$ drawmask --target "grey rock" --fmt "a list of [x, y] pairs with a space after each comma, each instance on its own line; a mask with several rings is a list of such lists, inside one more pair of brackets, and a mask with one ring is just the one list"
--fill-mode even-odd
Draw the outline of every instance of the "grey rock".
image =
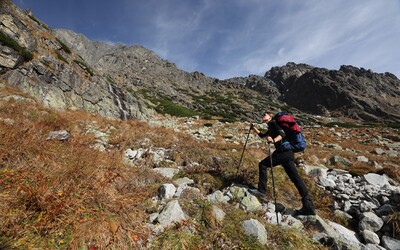
[[327, 177], [327, 174], [328, 168], [324, 167], [312, 166], [305, 164], [303, 169], [307, 175], [310, 175], [314, 177]]
[[217, 222], [221, 223], [224, 219], [226, 214], [225, 213], [223, 210], [218, 207], [214, 205], [213, 204], [211, 214], [213, 218], [215, 218]]
[[386, 248], [388, 250], [400, 250], [400, 240], [395, 239], [387, 236], [382, 236], [382, 246]]
[[128, 161], [134, 161], [142, 158], [142, 156], [148, 151], [145, 149], [128, 149], [126, 150], [125, 151], [125, 159]]
[[261, 210], [262, 209], [262, 205], [259, 201], [255, 196], [248, 193], [247, 194], [240, 202], [240, 207], [246, 211], [252, 212], [253, 211]]
[[180, 205], [179, 204], [178, 200], [173, 200], [169, 202], [168, 202], [164, 208], [160, 213], [157, 218], [157, 220], [163, 227], [170, 226], [177, 222], [179, 222], [186, 219], [186, 216], [183, 211]]
[[345, 166], [349, 166], [353, 164], [347, 159], [338, 155], [336, 155], [329, 158], [328, 163], [329, 165], [334, 166], [341, 166], [339, 165]]
[[236, 186], [232, 186], [229, 188], [229, 192], [232, 194], [232, 198], [236, 200], [240, 200], [244, 198], [247, 193], [247, 189], [243, 187]]
[[380, 175], [372, 173], [370, 173], [363, 176], [363, 179], [370, 184], [377, 186], [382, 187], [385, 185], [390, 185], [389, 180], [388, 182], [388, 177], [385, 175]]
[[380, 241], [379, 236], [375, 233], [371, 231], [367, 230], [363, 230], [362, 233], [361, 233], [366, 243], [374, 244], [379, 245]]
[[252, 236], [256, 238], [258, 242], [262, 245], [266, 245], [267, 244], [268, 236], [267, 232], [264, 226], [259, 221], [252, 219], [244, 221], [241, 224], [242, 229], [246, 235]]
[[358, 156], [357, 159], [358, 162], [362, 162], [367, 163], [369, 162], [369, 159], [367, 157], [363, 156]]
[[392, 214], [400, 211], [400, 208], [397, 206], [396, 206], [389, 204], [385, 204], [374, 211], [379, 216], [383, 216]]
[[176, 191], [176, 187], [172, 184], [165, 184], [161, 185], [158, 191], [159, 193], [159, 197], [162, 199], [169, 199], [173, 197], [175, 195]]
[[210, 194], [207, 196], [207, 200], [214, 204], [222, 203], [226, 203], [226, 201], [223, 193], [219, 190], [215, 191], [214, 193]]
[[370, 202], [363, 200], [365, 201], [361, 201], [360, 205], [359, 205], [361, 213], [362, 212], [369, 212], [374, 211], [372, 210], [378, 207], [374, 204], [375, 203]]
[[53, 131], [49, 132], [48, 136], [47, 136], [46, 140], [58, 140], [63, 141], [68, 140], [71, 136], [69, 132], [65, 130], [62, 130], [58, 131]]
[[362, 230], [369, 230], [375, 232], [379, 231], [382, 227], [384, 223], [382, 219], [372, 212], [366, 212], [361, 215], [361, 219], [359, 222], [359, 229]]
[[179, 169], [171, 168], [154, 168], [153, 171], [167, 178], [168, 178], [172, 179], [175, 175], [179, 173]]
[[385, 153], [386, 152], [382, 149], [380, 148], [376, 148], [371, 152], [374, 154], [381, 155]]
[[319, 181], [320, 185], [321, 185], [326, 188], [333, 189], [336, 187], [336, 183], [332, 180], [325, 177], [321, 177], [323, 176], [319, 177]]
[[178, 186], [185, 185], [189, 185], [194, 184], [194, 180], [191, 179], [187, 177], [182, 177], [184, 178], [180, 178], [173, 181], [175, 185], [176, 184]]

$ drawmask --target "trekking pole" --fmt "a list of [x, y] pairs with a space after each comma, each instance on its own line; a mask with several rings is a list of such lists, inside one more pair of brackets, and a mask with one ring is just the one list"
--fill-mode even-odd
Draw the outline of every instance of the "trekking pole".
[[272, 158], [271, 149], [270, 143], [268, 143], [268, 148], [270, 160], [271, 169], [272, 183], [273, 187], [273, 191], [275, 210], [277, 223], [278, 227], [280, 223], [279, 222], [277, 207], [277, 197], [276, 193], [274, 177], [273, 170], [273, 162]]
[[242, 161], [244, 154], [246, 148], [250, 133], [252, 128], [252, 124], [250, 124], [250, 126], [247, 136], [243, 149], [239, 163], [237, 170], [236, 176], [237, 174], [238, 176], [240, 166], [241, 166]]

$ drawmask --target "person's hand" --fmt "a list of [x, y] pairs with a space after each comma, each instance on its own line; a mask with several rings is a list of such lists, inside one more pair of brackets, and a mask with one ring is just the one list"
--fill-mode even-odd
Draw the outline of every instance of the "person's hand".
[[270, 143], [274, 143], [274, 139], [272, 137], [268, 136], [267, 139], [267, 141], [270, 145]]

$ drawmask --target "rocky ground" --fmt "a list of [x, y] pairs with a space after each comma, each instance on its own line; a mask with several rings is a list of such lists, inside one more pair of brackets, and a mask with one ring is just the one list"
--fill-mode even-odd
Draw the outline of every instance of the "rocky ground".
[[[204, 248], [230, 249], [234, 248], [271, 249], [293, 248], [300, 249], [398, 249], [400, 192], [399, 164], [400, 140], [398, 129], [383, 127], [331, 127], [323, 125], [324, 119], [317, 125], [302, 127], [309, 146], [305, 153], [297, 156], [298, 169], [310, 190], [317, 208], [317, 216], [293, 217], [292, 211], [301, 206], [299, 196], [280, 166], [274, 169], [278, 201], [287, 207], [286, 212], [276, 213], [270, 186], [268, 196], [269, 202], [259, 200], [248, 192], [248, 186], [257, 184], [257, 163], [268, 153], [265, 141], [250, 133], [240, 170], [238, 164], [248, 132], [249, 123], [228, 123], [215, 120], [202, 120], [197, 117], [183, 118], [156, 116], [146, 121], [137, 122], [109, 120], [76, 111], [63, 113], [42, 107], [35, 99], [2, 84], [0, 113], [1, 141], [0, 183], [4, 202], [0, 207], [4, 216], [0, 217], [3, 227], [0, 239], [15, 246], [62, 247], [76, 248], [84, 246], [102, 249], [109, 245], [116, 247], [132, 247], [144, 249], [184, 247], [189, 249]], [[122, 240], [127, 234], [129, 241]], [[263, 124], [256, 125], [263, 130]]]
[[[217, 204], [231, 203], [238, 208], [247, 212], [262, 211], [264, 220], [268, 223], [278, 224], [284, 227], [290, 227], [302, 230], [313, 227], [315, 231], [313, 236], [314, 240], [327, 244], [332, 248], [343, 249], [399, 249], [400, 245], [393, 228], [390, 224], [391, 215], [400, 212], [400, 190], [399, 183], [385, 174], [379, 174], [379, 170], [386, 168], [393, 168], [398, 174], [399, 164], [398, 158], [400, 147], [400, 138], [397, 129], [368, 128], [349, 129], [334, 127], [329, 129], [317, 126], [304, 128], [312, 152], [323, 151], [330, 151], [332, 157], [322, 158], [317, 154], [313, 155], [307, 154], [298, 159], [298, 167], [304, 169], [305, 173], [311, 176], [320, 188], [333, 197], [332, 209], [335, 215], [353, 224], [351, 230], [339, 224], [317, 216], [301, 216], [297, 218], [292, 217], [292, 211], [275, 214], [273, 201], [267, 202], [261, 202], [247, 190], [248, 186], [235, 184], [208, 194], [202, 192], [202, 197], [213, 203], [213, 214], [218, 221], [224, 221], [224, 211]], [[162, 204], [157, 212], [150, 215], [150, 226], [153, 232], [162, 231], [164, 227], [187, 218], [178, 203], [183, 192], [195, 192], [201, 194], [194, 180], [185, 177], [174, 180], [159, 187], [159, 195], [153, 199], [157, 203]], [[214, 141], [221, 140], [234, 144], [243, 145], [243, 139], [246, 135], [245, 127], [218, 122], [212, 126], [194, 118], [180, 119], [174, 118], [150, 121], [151, 125], [171, 127], [176, 131], [188, 133], [199, 140]], [[259, 221], [255, 220], [242, 221], [242, 229], [248, 234], [255, 236], [261, 244], [267, 244], [268, 233]], [[128, 149], [125, 156], [128, 161], [137, 161], [143, 154], [143, 149], [132, 150]], [[172, 178], [180, 171], [174, 168], [155, 168], [154, 170], [168, 178]], [[263, 144], [257, 137], [251, 134], [249, 142], [250, 147], [258, 147]], [[159, 162], [164, 154], [158, 149], [153, 155]], [[335, 142], [316, 140], [319, 137], [329, 138]], [[364, 174], [358, 169], [365, 167]], [[341, 152], [347, 152], [343, 157]], [[359, 170], [352, 170], [353, 166]], [[368, 173], [369, 169], [375, 173]]]

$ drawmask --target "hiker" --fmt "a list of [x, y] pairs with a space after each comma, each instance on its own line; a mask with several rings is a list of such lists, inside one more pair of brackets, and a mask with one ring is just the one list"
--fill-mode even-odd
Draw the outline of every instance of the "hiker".
[[278, 123], [272, 114], [265, 113], [261, 120], [268, 124], [268, 132], [262, 133], [251, 123], [251, 129], [255, 131], [261, 138], [266, 138], [268, 143], [273, 143], [276, 150], [270, 155], [261, 161], [259, 163], [259, 179], [258, 188], [252, 191], [257, 196], [265, 197], [267, 182], [267, 168], [271, 167], [271, 156], [272, 158], [272, 166], [282, 165], [290, 179], [293, 182], [302, 198], [302, 208], [295, 211], [295, 215], [315, 215], [315, 208], [306, 186], [299, 175], [294, 162], [294, 151], [282, 145], [285, 140], [286, 134], [282, 128]]

